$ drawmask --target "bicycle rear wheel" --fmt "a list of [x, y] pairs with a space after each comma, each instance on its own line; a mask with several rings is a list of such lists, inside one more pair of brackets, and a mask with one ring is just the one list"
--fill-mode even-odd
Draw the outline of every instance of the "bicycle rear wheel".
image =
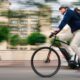
[[[43, 47], [41, 48], [40, 48], [34, 52], [31, 58], [31, 65], [34, 72], [38, 75], [42, 77], [50, 77], [56, 74], [60, 68], [61, 64], [60, 58], [56, 51], [49, 47]], [[49, 53], [50, 53], [50, 54], [49, 55]]]

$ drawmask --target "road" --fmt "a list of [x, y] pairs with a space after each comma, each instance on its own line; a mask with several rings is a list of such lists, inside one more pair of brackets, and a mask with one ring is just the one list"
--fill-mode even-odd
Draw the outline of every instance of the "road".
[[33, 72], [31, 68], [17, 68], [19, 67], [15, 68], [11, 68], [7, 67], [9, 68], [3, 67], [5, 68], [0, 68], [0, 80], [80, 80], [80, 71], [76, 70], [66, 70], [64, 69], [59, 71], [58, 74], [57, 73], [54, 77], [48, 78], [42, 78], [38, 76]]

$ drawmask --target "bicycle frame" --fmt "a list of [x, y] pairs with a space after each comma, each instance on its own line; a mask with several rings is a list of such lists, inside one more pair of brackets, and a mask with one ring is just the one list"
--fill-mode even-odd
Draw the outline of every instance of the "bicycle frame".
[[[57, 46], [61, 52], [62, 54], [65, 58], [68, 63], [71, 58], [70, 52], [69, 54], [65, 49], [58, 46]], [[56, 36], [57, 37], [55, 34], [54, 38], [54, 42], [50, 45], [50, 49], [52, 47], [55, 42], [55, 41], [59, 41], [59, 42], [64, 44], [69, 45], [69, 44], [65, 42], [60, 40], [56, 40]], [[48, 55], [50, 56], [50, 51]]]

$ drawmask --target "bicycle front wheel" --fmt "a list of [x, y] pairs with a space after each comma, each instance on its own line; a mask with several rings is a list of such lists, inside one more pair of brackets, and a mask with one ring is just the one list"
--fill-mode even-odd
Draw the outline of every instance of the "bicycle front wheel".
[[42, 77], [50, 77], [56, 74], [60, 68], [61, 63], [60, 58], [56, 51], [49, 47], [43, 47], [41, 48], [40, 48], [34, 52], [31, 58], [31, 65], [34, 72], [38, 75]]

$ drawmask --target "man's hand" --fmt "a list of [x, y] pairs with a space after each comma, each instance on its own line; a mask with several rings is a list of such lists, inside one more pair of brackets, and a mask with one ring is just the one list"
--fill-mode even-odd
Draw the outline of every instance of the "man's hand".
[[61, 30], [57, 30], [53, 32], [52, 32], [49, 37], [50, 38], [51, 38], [55, 35], [57, 35], [60, 31]]
[[57, 30], [53, 33], [56, 35], [61, 31], [59, 30]]
[[52, 38], [54, 35], [54, 33], [52, 32], [49, 37], [50, 38]]

